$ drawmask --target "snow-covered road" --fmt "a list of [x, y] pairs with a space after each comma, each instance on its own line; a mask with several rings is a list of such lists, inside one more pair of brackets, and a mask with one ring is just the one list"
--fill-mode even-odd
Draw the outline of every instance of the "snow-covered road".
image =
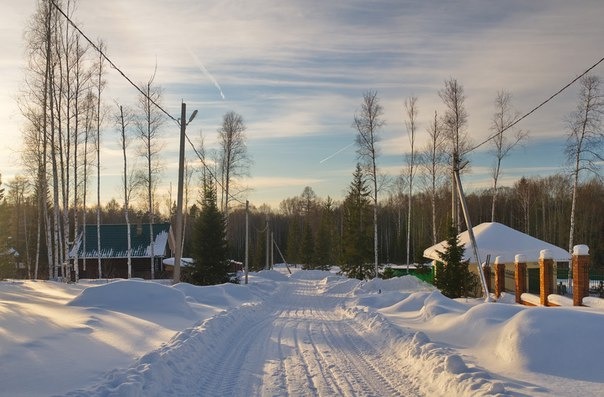
[[321, 271], [296, 271], [290, 276], [282, 269], [254, 273], [248, 285], [225, 284], [203, 287], [182, 283], [171, 286], [142, 280], [89, 280], [74, 284], [40, 281], [0, 281], [0, 396], [97, 396], [101, 397], [206, 396], [375, 396], [411, 395], [464, 397], [475, 396], [601, 396], [603, 376], [598, 358], [603, 356], [600, 331], [604, 325], [602, 311], [589, 308], [530, 308], [502, 302], [493, 303], [467, 299], [453, 300], [412, 276], [360, 281]]
[[247, 330], [240, 341], [223, 341], [225, 348], [232, 344], [237, 351], [232, 358], [242, 364], [222, 364], [227, 367], [235, 366], [242, 371], [228, 371], [242, 374], [242, 382], [230, 390], [226, 389], [218, 390], [210, 386], [212, 381], [204, 385], [203, 391], [217, 390], [220, 395], [237, 395], [251, 394], [260, 395], [349, 395], [410, 396], [418, 394], [401, 373], [403, 365], [381, 348], [370, 343], [365, 327], [353, 318], [348, 317], [335, 306], [341, 303], [341, 298], [317, 296], [316, 283], [305, 281], [296, 281], [285, 288], [271, 301], [272, 311]]
[[405, 363], [386, 349], [387, 343], [373, 343], [385, 339], [342, 308], [345, 295], [320, 295], [317, 280], [292, 280], [286, 283], [280, 283], [277, 291], [261, 304], [247, 305], [225, 312], [180, 333], [159, 349], [140, 358], [128, 369], [117, 369], [106, 375], [106, 381], [89, 389], [72, 392], [69, 396], [112, 395], [239, 396], [332, 396], [409, 396], [420, 395], [413, 380], [405, 375]]

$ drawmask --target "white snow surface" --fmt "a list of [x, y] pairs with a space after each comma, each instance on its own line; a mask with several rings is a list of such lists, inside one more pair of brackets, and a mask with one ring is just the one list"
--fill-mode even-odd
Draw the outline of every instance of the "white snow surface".
[[328, 272], [295, 270], [292, 276], [282, 268], [251, 274], [248, 285], [225, 284], [203, 288], [184, 283], [171, 286], [156, 282], [137, 280], [83, 280], [75, 285], [46, 281], [0, 281], [0, 396], [417, 396], [603, 396], [604, 382], [602, 331], [604, 327], [604, 305], [592, 302], [592, 307], [527, 307], [513, 304], [506, 294], [499, 302], [465, 299], [452, 300], [412, 276], [383, 280], [361, 281], [345, 278]]

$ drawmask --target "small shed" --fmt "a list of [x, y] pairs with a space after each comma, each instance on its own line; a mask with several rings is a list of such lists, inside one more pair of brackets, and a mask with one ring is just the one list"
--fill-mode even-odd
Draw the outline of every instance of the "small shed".
[[[480, 259], [484, 263], [490, 254], [491, 266], [498, 255], [500, 263], [504, 263], [506, 270], [506, 290], [514, 291], [513, 266], [516, 254], [521, 254], [526, 256], [529, 292], [538, 292], [539, 286], [538, 262], [541, 250], [547, 249], [551, 252], [554, 262], [567, 264], [571, 257], [568, 251], [497, 222], [487, 222], [476, 226], [472, 229], [475, 237]], [[476, 262], [474, 257], [473, 250], [468, 231], [464, 231], [458, 235], [459, 241], [465, 246], [464, 259], [469, 261], [471, 270], [477, 272]], [[437, 251], [443, 252], [448, 244], [445, 240], [424, 250], [423, 256], [437, 262], [440, 258]]]
[[[97, 243], [97, 224], [91, 224], [80, 230], [69, 255], [72, 261], [77, 259], [79, 270], [80, 278], [98, 278], [98, 257], [100, 252], [102, 273], [100, 277], [123, 278], [128, 277], [127, 268], [128, 249], [127, 224], [114, 224], [100, 225], [100, 251]], [[151, 278], [152, 250], [153, 254], [154, 278], [162, 278], [164, 274], [163, 259], [171, 256], [170, 243], [171, 225], [167, 223], [157, 223], [153, 224], [130, 224], [132, 277]], [[152, 226], [153, 232], [153, 241], [151, 244], [150, 230]]]

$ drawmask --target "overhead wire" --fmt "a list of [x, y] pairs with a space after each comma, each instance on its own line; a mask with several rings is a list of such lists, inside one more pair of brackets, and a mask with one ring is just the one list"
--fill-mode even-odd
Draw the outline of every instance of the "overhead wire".
[[[54, 0], [50, 0], [51, 4], [58, 10], [67, 21], [111, 66], [114, 69], [125, 79], [146, 99], [150, 101], [153, 105], [170, 119], [177, 123], [180, 127], [180, 123], [185, 122], [185, 120], [180, 120], [175, 118], [131, 80], [105, 53], [102, 49], [87, 36], [56, 3]], [[191, 140], [185, 132], [186, 138], [204, 167], [207, 170], [211, 177], [220, 188], [224, 190], [224, 186], [220, 183], [215, 175], [207, 165]], [[229, 192], [228, 196], [241, 204], [246, 204]]]
[[108, 62], [112, 68], [116, 70], [123, 77], [140, 93], [163, 113], [169, 118], [177, 123], [179, 123], [177, 119], [170, 114], [163, 108], [158, 104], [137, 85], [106, 55], [102, 49], [98, 46], [78, 27], [62, 9], [58, 6], [54, 0], [50, 0], [52, 4], [63, 16], [73, 28], [77, 30], [80, 35]]
[[466, 153], [473, 151], [478, 148], [485, 144], [491, 140], [502, 134], [529, 116], [549, 102], [572, 85], [577, 81], [588, 73], [604, 61], [604, 57], [598, 61], [586, 70], [546, 99], [526, 113], [511, 123], [500, 131], [490, 136], [479, 144], [474, 146], [465, 152]]

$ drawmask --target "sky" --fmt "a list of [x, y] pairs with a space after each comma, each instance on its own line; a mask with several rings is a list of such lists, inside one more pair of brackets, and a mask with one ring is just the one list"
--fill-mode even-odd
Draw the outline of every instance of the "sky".
[[[252, 188], [247, 197], [254, 206], [266, 203], [276, 208], [281, 200], [301, 194], [307, 185], [321, 198], [343, 199], [357, 161], [352, 123], [365, 91], [376, 90], [384, 111], [385, 125], [380, 132], [378, 167], [385, 173], [396, 177], [404, 168], [404, 156], [410, 149], [403, 108], [405, 98], [418, 97], [418, 148], [426, 143], [426, 129], [435, 111], [445, 111], [438, 94], [447, 79], [455, 78], [465, 89], [469, 139], [476, 144], [489, 136], [495, 96], [503, 88], [512, 94], [512, 106], [521, 114], [529, 111], [602, 58], [604, 3], [599, 0], [572, 2], [562, 0], [456, 1], [322, 1], [314, 0], [200, 1], [194, 0], [156, 1], [80, 0], [73, 20], [91, 38], [105, 41], [109, 58], [134, 82], [146, 82], [158, 67], [155, 81], [163, 90], [162, 106], [174, 117], [179, 118], [181, 101], [187, 104], [188, 113], [200, 111], [186, 131], [195, 142], [202, 133], [208, 150], [216, 147], [217, 130], [225, 113], [233, 110], [245, 118], [248, 150], [253, 161], [249, 177], [241, 182]], [[23, 32], [38, 2], [31, 0], [16, 2], [4, 0], [0, 29], [3, 56], [0, 62], [0, 124], [5, 143], [0, 148], [0, 172], [5, 183], [21, 172], [19, 153], [24, 122], [15, 101], [23, 86], [25, 62]], [[522, 176], [545, 176], [562, 170], [567, 116], [576, 107], [578, 86], [574, 85], [517, 126], [530, 134], [524, 145], [504, 160], [501, 182], [509, 187]], [[102, 199], [120, 198], [120, 155], [115, 128], [107, 124], [103, 134]], [[160, 193], [167, 194], [171, 183], [175, 197], [179, 126], [168, 121], [161, 132], [163, 173]], [[463, 176], [467, 190], [489, 187], [493, 158], [486, 144], [470, 154], [471, 171]], [[135, 104], [137, 92], [118, 72], [109, 69], [104, 100], [107, 106]], [[603, 77], [604, 64], [598, 65], [592, 73]], [[190, 160], [196, 156], [189, 147], [187, 155]]]
[[584, 298], [585, 307], [572, 307], [572, 298], [550, 294], [549, 299], [562, 307], [539, 307], [539, 297], [524, 293], [522, 298], [537, 303], [537, 308], [514, 304], [514, 294], [504, 292], [498, 302], [486, 302], [482, 299], [450, 299], [413, 276], [359, 281], [323, 271], [293, 269], [291, 277], [283, 264], [272, 270], [249, 274], [249, 285], [226, 284], [202, 287], [184, 283], [170, 285], [159, 280], [81, 280], [77, 283], [34, 280], [0, 281], [0, 396], [109, 396], [222, 395], [237, 396], [278, 395], [353, 395], [524, 396], [600, 396], [604, 379], [600, 363], [604, 350], [601, 338], [604, 316], [604, 300], [594, 297]]

